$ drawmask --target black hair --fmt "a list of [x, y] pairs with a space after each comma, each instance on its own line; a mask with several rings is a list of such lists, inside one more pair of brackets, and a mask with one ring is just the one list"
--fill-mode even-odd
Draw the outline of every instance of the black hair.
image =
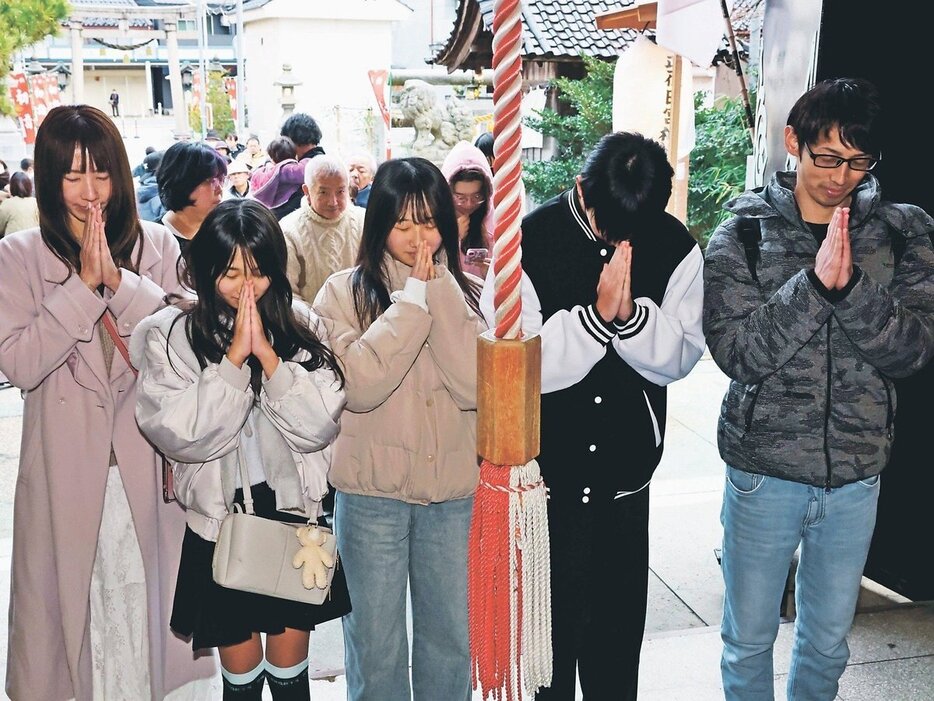
[[225, 159], [217, 150], [206, 144], [198, 142], [177, 142], [169, 147], [164, 153], [156, 173], [159, 196], [166, 208], [172, 211], [180, 211], [194, 204], [191, 194], [200, 184], [211, 178], [226, 176], [227, 164]]
[[458, 230], [452, 194], [448, 183], [436, 165], [424, 158], [411, 157], [389, 160], [379, 165], [373, 180], [365, 216], [361, 242], [351, 281], [355, 313], [363, 329], [368, 328], [390, 305], [390, 293], [388, 275], [385, 265], [388, 238], [392, 230], [411, 207], [415, 223], [423, 223], [433, 219], [441, 238], [441, 250], [446, 258], [445, 263], [461, 289], [470, 307], [479, 314], [479, 286], [470, 281], [461, 270], [458, 249]]
[[145, 148], [145, 155], [148, 155], [157, 151], [156, 147], [152, 146], [148, 146], [146, 147]]
[[288, 137], [282, 135], [271, 140], [266, 149], [267, 154], [274, 163], [278, 163], [287, 159], [296, 157], [295, 143]]
[[322, 136], [321, 130], [314, 118], [305, 113], [296, 113], [289, 116], [282, 125], [280, 131], [280, 135], [289, 137], [297, 146], [312, 145], [316, 145], [320, 143]]
[[[230, 307], [217, 293], [217, 281], [229, 268], [236, 251], [241, 251], [245, 265], [251, 265], [254, 275], [268, 277], [271, 286], [255, 303], [266, 333], [278, 357], [289, 360], [305, 350], [311, 357], [298, 363], [308, 371], [324, 367], [331, 369], [343, 384], [343, 375], [335, 356], [305, 323], [297, 319], [292, 307], [293, 295], [286, 273], [287, 249], [279, 223], [269, 209], [253, 199], [233, 199], [221, 203], [206, 217], [179, 264], [183, 284], [197, 295], [196, 300], [185, 304], [185, 310], [179, 319], [184, 318], [187, 337], [202, 369], [209, 363], [219, 363], [228, 350], [233, 338], [233, 328], [237, 310]], [[263, 370], [257, 358], [252, 356], [246, 360], [251, 372], [251, 383], [254, 393], [259, 394]]]
[[156, 173], [163, 156], [163, 152], [159, 151], [153, 151], [146, 155], [143, 160], [143, 165], [145, 170], [150, 173]]
[[882, 126], [880, 121], [881, 101], [877, 88], [867, 80], [856, 78], [836, 78], [821, 81], [807, 91], [797, 100], [789, 113], [786, 124], [792, 128], [800, 146], [812, 145], [824, 137], [828, 137], [832, 129], [837, 128], [841, 142], [845, 145], [875, 156], [881, 155]]
[[225, 141], [230, 138], [232, 137], [235, 142], [239, 142], [238, 135], [234, 132], [227, 132], [224, 137]]
[[[449, 182], [453, 193], [454, 185], [459, 182], [480, 182], [482, 186], [480, 192], [484, 198], [484, 203], [471, 213], [467, 233], [460, 242], [460, 250], [465, 253], [470, 248], [486, 248], [489, 240], [485, 237], [483, 226], [488, 210], [493, 205], [490, 201], [492, 194], [486, 177], [481, 170], [473, 168], [468, 168], [459, 171], [452, 176]], [[492, 235], [493, 231], [485, 233]]]
[[589, 154], [580, 175], [580, 187], [585, 207], [593, 211], [596, 227], [606, 240], [613, 243], [636, 238], [651, 231], [651, 224], [663, 214], [672, 190], [673, 171], [663, 147], [657, 142], [634, 132], [615, 132], [604, 136]]
[[484, 132], [477, 137], [474, 144], [486, 157], [492, 167], [494, 156], [494, 138], [492, 132]]
[[20, 162], [20, 170], [25, 171], [34, 166], [34, 162], [32, 158], [24, 157]]
[[33, 196], [33, 183], [31, 178], [25, 172], [16, 172], [10, 177], [9, 186], [9, 191], [11, 196], [25, 198]]

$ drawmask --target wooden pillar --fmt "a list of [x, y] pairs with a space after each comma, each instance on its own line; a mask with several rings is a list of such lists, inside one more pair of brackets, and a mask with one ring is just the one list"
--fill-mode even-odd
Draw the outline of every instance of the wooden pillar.
[[497, 465], [524, 465], [536, 457], [540, 450], [541, 338], [537, 336], [516, 340], [495, 339], [491, 330], [478, 337], [478, 453], [485, 459]]
[[682, 84], [682, 76], [685, 69], [685, 60], [681, 55], [675, 53], [671, 88], [672, 100], [670, 136], [667, 146], [668, 158], [674, 172], [672, 193], [665, 211], [685, 223], [687, 219], [687, 193], [689, 157], [678, 158], [682, 106], [681, 102]]
[[69, 24], [71, 39], [71, 78], [72, 100], [72, 104], [81, 104], [84, 100], [84, 77], [83, 54], [83, 35], [82, 37], [83, 23], [79, 20], [71, 20]]
[[177, 22], [167, 20], [164, 24], [168, 62], [169, 83], [172, 97], [173, 107], [175, 138], [180, 139], [187, 138], [192, 134], [188, 120], [188, 112], [184, 97], [182, 81], [177, 33]]

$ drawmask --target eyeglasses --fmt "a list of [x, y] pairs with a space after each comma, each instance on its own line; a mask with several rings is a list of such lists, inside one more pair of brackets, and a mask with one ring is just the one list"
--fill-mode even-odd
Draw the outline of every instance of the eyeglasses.
[[454, 193], [454, 199], [457, 204], [461, 205], [465, 205], [469, 203], [476, 204], [478, 205], [484, 203], [486, 199], [482, 194], [476, 193], [478, 194], [467, 195]]
[[869, 156], [861, 156], [848, 159], [828, 154], [816, 154], [811, 151], [809, 145], [805, 144], [806, 149], [811, 157], [815, 166], [819, 168], [834, 169], [846, 163], [852, 171], [871, 171], [881, 160], [881, 155], [877, 158]]

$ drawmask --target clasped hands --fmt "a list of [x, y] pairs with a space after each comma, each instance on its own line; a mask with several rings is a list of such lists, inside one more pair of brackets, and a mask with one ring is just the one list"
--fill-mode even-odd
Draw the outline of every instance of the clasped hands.
[[279, 358], [266, 336], [261, 318], [256, 307], [255, 291], [252, 279], [248, 279], [243, 282], [240, 292], [237, 312], [234, 323], [234, 335], [226, 356], [231, 363], [240, 368], [250, 355], [255, 356], [260, 362], [267, 380], [272, 377], [279, 364]]
[[837, 207], [834, 211], [825, 237], [816, 255], [814, 271], [818, 278], [827, 290], [841, 290], [849, 283], [853, 273], [853, 262], [848, 231], [849, 207]]
[[597, 286], [597, 292], [596, 309], [601, 318], [608, 323], [615, 320], [625, 322], [631, 318], [634, 312], [634, 305], [631, 292], [631, 271], [632, 249], [630, 241], [622, 241], [617, 245], [609, 262], [604, 265]]
[[432, 252], [427, 242], [420, 239], [417, 245], [415, 261], [410, 274], [410, 277], [423, 281], [431, 280], [436, 278], [436, 271], [432, 259]]
[[79, 258], [81, 270], [79, 276], [83, 283], [89, 287], [92, 291], [96, 291], [102, 285], [113, 292], [119, 287], [121, 280], [121, 273], [115, 264], [107, 240], [102, 209], [100, 204], [93, 204], [88, 206], [80, 248]]

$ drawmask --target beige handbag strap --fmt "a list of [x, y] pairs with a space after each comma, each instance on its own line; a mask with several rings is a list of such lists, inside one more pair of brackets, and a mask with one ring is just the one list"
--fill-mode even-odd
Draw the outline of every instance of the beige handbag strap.
[[253, 507], [253, 501], [248, 470], [244, 458], [244, 453], [242, 445], [242, 439], [238, 435], [238, 459], [240, 472], [242, 492], [243, 491], [245, 513], [251, 515], [255, 515]]
[[[243, 455], [242, 444], [242, 439], [238, 435], [238, 458], [242, 488], [244, 500], [244, 512], [250, 515], [255, 515], [253, 507], [253, 500], [248, 471]], [[308, 518], [308, 525], [317, 525], [316, 519]]]

